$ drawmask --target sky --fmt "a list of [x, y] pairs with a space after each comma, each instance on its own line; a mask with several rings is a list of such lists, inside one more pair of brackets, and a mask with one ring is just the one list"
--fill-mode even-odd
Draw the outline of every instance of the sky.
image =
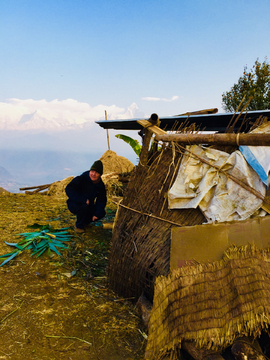
[[[154, 112], [161, 116], [177, 115], [186, 112], [216, 107], [222, 112], [221, 99], [222, 93], [229, 90], [242, 74], [245, 66], [251, 68], [257, 59], [262, 62], [270, 56], [270, 7], [269, 0], [170, 0], [29, 0], [0, 0], [0, 129], [24, 130], [41, 126], [56, 129], [91, 123], [91, 134], [102, 131], [95, 121], [105, 118], [105, 109], [109, 119], [126, 118], [147, 118]], [[93, 137], [92, 147], [98, 146]], [[125, 151], [120, 145], [118, 150]]]

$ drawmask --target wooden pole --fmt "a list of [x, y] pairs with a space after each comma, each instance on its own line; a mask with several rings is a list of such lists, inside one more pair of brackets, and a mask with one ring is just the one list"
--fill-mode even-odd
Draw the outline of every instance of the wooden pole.
[[[138, 121], [140, 123], [144, 126], [144, 133], [142, 141], [142, 147], [140, 156], [139, 160], [141, 165], [147, 165], [148, 159], [149, 146], [151, 141], [152, 135], [155, 131], [155, 129], [158, 130], [159, 128], [160, 122], [159, 118], [157, 114], [153, 113], [147, 121], [146, 120]], [[152, 130], [149, 129], [152, 128]]]
[[172, 141], [187, 145], [188, 144], [197, 144], [220, 145], [234, 145], [238, 146], [242, 145], [259, 146], [270, 146], [270, 133], [247, 133], [249, 134], [242, 133], [236, 134], [232, 133], [218, 134], [220, 133], [210, 134], [197, 134], [188, 133], [186, 134], [172, 134], [156, 135], [157, 142], [158, 141], [168, 142]]
[[140, 160], [140, 164], [144, 166], [145, 165], [147, 165], [148, 159], [148, 155], [149, 147], [152, 136], [152, 132], [145, 128], [144, 131], [145, 132], [144, 135], [142, 143], [142, 147], [139, 160]]
[[210, 114], [214, 114], [218, 112], [218, 109], [216, 108], [213, 108], [209, 109], [200, 110], [196, 111], [188, 112], [181, 114], [175, 116], [182, 116], [199, 115]]
[[[107, 138], [108, 146], [108, 150], [110, 150], [109, 134], [109, 130], [107, 129], [106, 128], [107, 132]], [[107, 112], [105, 109], [105, 119], [107, 122]]]

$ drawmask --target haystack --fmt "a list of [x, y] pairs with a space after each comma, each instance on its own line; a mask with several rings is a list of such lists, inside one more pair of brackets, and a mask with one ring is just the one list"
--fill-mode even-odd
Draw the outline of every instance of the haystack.
[[103, 174], [117, 173], [118, 174], [127, 173], [133, 170], [134, 166], [128, 159], [122, 156], [118, 156], [117, 153], [111, 150], [107, 150], [101, 157], [100, 160], [102, 161], [103, 165]]
[[[103, 172], [102, 179], [107, 189], [108, 194], [114, 195], [118, 188], [122, 188], [122, 183], [119, 182], [119, 175], [123, 173], [129, 173], [134, 169], [134, 165], [126, 158], [122, 156], [118, 156], [115, 151], [107, 150], [100, 159], [103, 163]], [[75, 177], [71, 176], [67, 178], [60, 181], [55, 182], [49, 186], [47, 194], [51, 196], [66, 197], [65, 188], [70, 181]]]
[[65, 188], [74, 177], [75, 176], [71, 176], [69, 177], [64, 179], [60, 181], [55, 182], [50, 185], [48, 190], [47, 195], [52, 196], [62, 197], [66, 197], [67, 198], [65, 191]]
[[131, 172], [135, 167], [128, 159], [122, 156], [118, 156], [117, 153], [111, 150], [107, 150], [100, 159], [103, 163], [103, 172], [102, 179], [106, 187], [108, 197], [119, 196], [123, 196], [123, 184], [119, 181], [119, 177], [123, 174], [127, 174]]

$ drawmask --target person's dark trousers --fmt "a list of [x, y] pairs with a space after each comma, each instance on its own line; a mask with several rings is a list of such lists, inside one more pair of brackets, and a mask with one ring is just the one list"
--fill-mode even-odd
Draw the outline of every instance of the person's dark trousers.
[[73, 202], [69, 200], [68, 199], [67, 204], [69, 211], [77, 216], [76, 227], [80, 229], [84, 229], [84, 227], [92, 221], [92, 218], [94, 214], [95, 209], [95, 205], [90, 205]]

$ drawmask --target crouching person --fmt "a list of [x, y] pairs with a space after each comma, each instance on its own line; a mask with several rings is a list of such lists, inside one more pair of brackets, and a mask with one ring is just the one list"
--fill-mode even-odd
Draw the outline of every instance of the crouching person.
[[75, 225], [75, 231], [79, 233], [83, 233], [86, 225], [102, 218], [105, 216], [105, 208], [107, 200], [105, 186], [101, 178], [103, 171], [103, 165], [101, 161], [97, 159], [91, 167], [90, 171], [86, 171], [79, 176], [77, 176], [66, 186], [65, 190], [68, 197], [67, 205], [70, 212], [76, 215], [77, 219]]

